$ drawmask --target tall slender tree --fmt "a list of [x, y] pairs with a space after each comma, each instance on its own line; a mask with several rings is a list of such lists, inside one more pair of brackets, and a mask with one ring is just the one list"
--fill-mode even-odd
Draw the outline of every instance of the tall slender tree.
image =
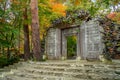
[[38, 9], [38, 0], [31, 0], [31, 8], [32, 22], [31, 26], [32, 32], [32, 37], [33, 51], [33, 56], [35, 60], [41, 60], [42, 58], [41, 52], [40, 39], [39, 25]]
[[24, 30], [24, 56], [25, 60], [28, 60], [30, 56], [30, 46], [29, 42], [30, 44], [29, 37], [29, 26], [27, 22], [28, 18], [27, 12], [27, 8], [25, 8], [24, 11], [24, 21], [25, 19], [23, 28]]

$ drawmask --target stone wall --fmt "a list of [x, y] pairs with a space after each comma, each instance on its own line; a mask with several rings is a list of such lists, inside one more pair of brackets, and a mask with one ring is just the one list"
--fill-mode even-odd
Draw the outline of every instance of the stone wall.
[[100, 32], [102, 29], [101, 25], [100, 27], [99, 24], [96, 20], [92, 20], [88, 22], [83, 22], [81, 26], [81, 40], [82, 46], [81, 44], [83, 56], [85, 58], [98, 58], [99, 56], [99, 54], [101, 54], [103, 50], [102, 37], [101, 33]]
[[49, 59], [60, 59], [61, 57], [62, 56], [67, 57], [67, 38], [65, 37], [75, 35], [77, 38], [77, 47], [76, 45], [77, 51], [77, 57], [81, 57], [82, 59], [91, 58], [97, 59], [102, 52], [103, 51], [102, 36], [100, 32], [102, 29], [102, 28], [96, 20], [91, 20], [87, 22], [84, 22], [80, 25], [82, 26], [76, 26], [69, 28], [64, 29], [56, 28], [51, 28], [48, 30], [48, 34], [46, 40], [46, 50], [45, 50], [47, 55]]
[[60, 51], [61, 45], [61, 41], [60, 43], [61, 37], [61, 30], [56, 28], [50, 28], [48, 31], [48, 33], [46, 38], [45, 49], [46, 47], [45, 52], [47, 55], [48, 59], [59, 59], [61, 54], [60, 55], [61, 51], [60, 53], [61, 49]]

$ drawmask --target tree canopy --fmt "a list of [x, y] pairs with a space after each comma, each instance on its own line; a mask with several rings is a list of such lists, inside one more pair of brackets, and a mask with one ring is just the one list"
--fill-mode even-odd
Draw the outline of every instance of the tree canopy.
[[[85, 19], [87, 19], [93, 17], [105, 17], [118, 24], [120, 24], [120, 1], [118, 0], [38, 0], [38, 11], [40, 30], [40, 39], [44, 41], [44, 38], [46, 34], [47, 29], [57, 20], [61, 20], [57, 22], [63, 21], [65, 23], [70, 23], [75, 22], [77, 25], [78, 20], [75, 20], [79, 18], [80, 20]], [[2, 54], [4, 53], [8, 55], [9, 56], [11, 52], [9, 52], [13, 50], [17, 51], [16, 50], [21, 53], [23, 53], [23, 47], [24, 41], [23, 43], [24, 36], [23, 38], [24, 30], [23, 32], [24, 24], [26, 24], [28, 25], [28, 30], [30, 31], [29, 35], [30, 41], [30, 50], [32, 51], [33, 46], [31, 40], [31, 35], [32, 27], [31, 29], [32, 18], [31, 13], [32, 13], [30, 8], [31, 2], [30, 0], [0, 0], [0, 53]], [[24, 18], [25, 13], [27, 15], [27, 19]], [[85, 14], [82, 16], [78, 16], [82, 13]], [[27, 13], [24, 12], [26, 8], [27, 12]], [[70, 16], [71, 15], [73, 16]]]

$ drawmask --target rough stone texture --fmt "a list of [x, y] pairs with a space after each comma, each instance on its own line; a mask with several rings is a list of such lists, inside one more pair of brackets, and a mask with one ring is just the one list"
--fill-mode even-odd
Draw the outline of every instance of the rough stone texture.
[[62, 43], [62, 56], [67, 57], [67, 36], [72, 36], [73, 35], [77, 37], [77, 56], [80, 56], [80, 45], [79, 47], [80, 43], [79, 45], [80, 41], [79, 38], [80, 40], [79, 36], [80, 30], [79, 32], [79, 27], [73, 27], [75, 28], [63, 29], [62, 32], [62, 41], [61, 39]]
[[87, 22], [83, 22], [81, 25], [81, 26], [70, 25], [73, 26], [73, 27], [63, 29], [57, 28], [51, 28], [48, 30], [48, 34], [46, 40], [46, 53], [48, 57], [48, 59], [61, 59], [59, 58], [63, 57], [67, 58], [67, 36], [70, 36], [75, 35], [77, 38], [77, 48], [76, 46], [77, 50], [77, 54], [76, 52], [77, 56], [76, 57], [84, 59], [88, 58], [97, 59], [98, 59], [99, 54], [101, 54], [103, 49], [103, 45], [101, 39], [101, 35], [100, 31], [102, 30], [100, 26], [98, 25], [99, 23], [95, 20], [91, 20]]
[[60, 41], [61, 37], [60, 39], [60, 33], [61, 33], [60, 29], [52, 28], [48, 31], [48, 34], [46, 40], [46, 51], [45, 49], [46, 53], [45, 51], [46, 55], [47, 53], [48, 59], [59, 59], [60, 57], [60, 48], [61, 46]]
[[82, 47], [81, 45], [82, 49], [83, 57], [86, 58], [93, 58], [98, 59], [100, 53], [101, 54], [103, 50], [103, 45], [101, 39], [102, 41], [102, 36], [100, 32], [102, 28], [102, 27], [98, 25], [100, 23], [96, 22], [98, 21], [92, 20], [88, 22], [83, 22], [83, 24], [81, 26], [81, 39], [82, 45], [81, 43]]
[[17, 64], [10, 66], [14, 66], [12, 68], [8, 67], [9, 70], [10, 68], [10, 71], [2, 72], [0, 76], [0, 80], [120, 80], [120, 63], [113, 62], [112, 64], [104, 64], [100, 62], [89, 62], [81, 60], [82, 61], [69, 60], [65, 60], [67, 61], [53, 61], [39, 62], [35, 62], [31, 61], [27, 62], [21, 62]]

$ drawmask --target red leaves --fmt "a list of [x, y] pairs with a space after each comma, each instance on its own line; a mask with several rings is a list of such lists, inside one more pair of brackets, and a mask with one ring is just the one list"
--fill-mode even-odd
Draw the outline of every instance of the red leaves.
[[107, 18], [108, 18], [118, 23], [119, 25], [120, 23], [120, 12], [113, 12], [109, 14], [108, 13]]
[[113, 12], [109, 14], [108, 13], [107, 18], [112, 19], [116, 17], [116, 13], [114, 12]]

